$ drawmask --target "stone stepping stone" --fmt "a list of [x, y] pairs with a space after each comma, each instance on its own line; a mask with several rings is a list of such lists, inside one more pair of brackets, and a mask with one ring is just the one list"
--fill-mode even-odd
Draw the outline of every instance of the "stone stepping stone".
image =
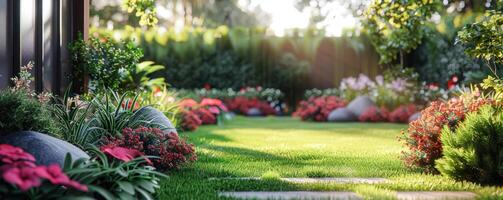
[[388, 182], [388, 180], [384, 178], [282, 178], [280, 179], [287, 182], [300, 183], [332, 183], [351, 184], [374, 184]]
[[223, 197], [228, 197], [242, 199], [256, 199], [260, 200], [271, 199], [326, 199], [347, 200], [361, 200], [362, 198], [355, 193], [351, 192], [335, 191], [326, 192], [306, 191], [279, 191], [275, 192], [265, 191], [258, 192], [254, 191], [248, 191], [244, 192], [222, 192], [218, 194]]
[[409, 192], [397, 192], [397, 198], [400, 200], [458, 200], [475, 199], [476, 196], [477, 195], [471, 192], [447, 191], [439, 191], [435, 192], [423, 191], [411, 191]]
[[[373, 184], [389, 182], [389, 180], [384, 178], [351, 178], [337, 177], [334, 177], [330, 178], [280, 178], [279, 180], [292, 183], [329, 183], [350, 184]], [[225, 178], [211, 178], [208, 180], [261, 180], [261, 178], [259, 177], [229, 177]]]

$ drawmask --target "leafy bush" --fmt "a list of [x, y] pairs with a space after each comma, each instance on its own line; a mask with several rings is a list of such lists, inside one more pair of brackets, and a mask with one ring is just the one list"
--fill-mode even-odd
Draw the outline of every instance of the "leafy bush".
[[66, 197], [71, 197], [84, 196], [84, 192], [88, 192], [88, 186], [71, 179], [63, 172], [59, 165], [55, 164], [47, 166], [38, 166], [35, 164], [36, 160], [34, 156], [24, 151], [23, 149], [6, 144], [0, 144], [0, 153], [1, 163], [0, 171], [2, 178], [0, 181], [0, 199], [56, 199]]
[[166, 85], [165, 80], [163, 77], [157, 78], [151, 78], [152, 75], [165, 69], [165, 67], [161, 65], [152, 65], [155, 63], [151, 61], [145, 61], [137, 64], [130, 71], [126, 71], [125, 77], [121, 84], [121, 89], [126, 89], [130, 91], [150, 91], [155, 88], [161, 88]]
[[73, 42], [69, 45], [69, 49], [71, 56], [72, 63], [74, 67], [75, 71], [73, 75], [76, 78], [83, 78], [87, 73], [90, 77], [90, 81], [89, 86], [92, 91], [102, 91], [103, 89], [110, 88], [119, 91], [121, 82], [123, 82], [126, 77], [126, 73], [134, 70], [136, 65], [143, 56], [142, 50], [138, 48], [131, 42], [124, 41], [116, 43], [110, 38], [103, 38], [103, 39], [92, 37], [89, 38], [88, 42], [85, 41], [81, 38]]
[[389, 114], [386, 108], [385, 107], [381, 107], [380, 109], [375, 106], [373, 106], [369, 108], [359, 116], [359, 120], [362, 122], [383, 122], [387, 121], [388, 115]]
[[443, 158], [436, 161], [436, 167], [442, 174], [458, 180], [465, 180], [483, 183], [492, 183], [503, 184], [503, 148], [501, 148], [503, 144], [503, 113], [500, 108], [496, 108], [489, 105], [481, 107], [479, 111], [468, 114], [465, 121], [458, 125], [458, 127], [454, 130], [447, 128], [442, 129]]
[[28, 131], [28, 130], [41, 132], [53, 135], [58, 135], [59, 132], [54, 125], [55, 124], [46, 105], [41, 103], [24, 91], [1, 90], [0, 93], [0, 114], [0, 132], [7, 133], [21, 131]]
[[96, 123], [94, 125], [97, 129], [99, 136], [113, 136], [120, 135], [123, 129], [129, 127], [136, 128], [140, 126], [156, 126], [151, 124], [149, 119], [141, 119], [136, 115], [142, 108], [137, 101], [138, 99], [138, 95], [131, 99], [127, 98], [128, 93], [124, 93], [120, 97], [118, 93], [112, 91], [107, 93], [102, 96], [101, 95], [94, 98], [91, 103], [96, 107], [96, 111], [94, 114], [93, 119]]
[[334, 96], [323, 96], [321, 97], [312, 97], [307, 100], [300, 101], [298, 108], [293, 114], [293, 116], [297, 116], [301, 118], [301, 119], [305, 121], [309, 120], [318, 121], [327, 121], [328, 116], [330, 112], [338, 108], [346, 106], [346, 101], [338, 97]]
[[89, 195], [93, 198], [110, 200], [121, 199], [153, 199], [153, 195], [160, 186], [159, 182], [161, 178], [166, 178], [167, 176], [154, 170], [156, 169], [148, 164], [152, 163], [149, 158], [143, 156], [138, 150], [120, 147], [103, 147], [99, 149], [93, 145], [89, 150], [93, 158], [89, 159], [82, 158], [72, 162], [71, 156], [67, 156], [63, 169], [72, 179], [88, 186], [89, 190]]
[[89, 119], [92, 115], [92, 108], [93, 110], [92, 104], [80, 100], [79, 96], [71, 97], [69, 93], [70, 91], [68, 88], [62, 99], [55, 99], [55, 103], [51, 107], [51, 111], [56, 123], [56, 127], [58, 127], [61, 134], [60, 138], [68, 142], [80, 147], [84, 147], [92, 141], [96, 141], [96, 137], [95, 132], [97, 128], [92, 125], [96, 123], [96, 119]]
[[308, 99], [312, 97], [329, 96], [340, 96], [340, 92], [341, 93], [337, 88], [330, 88], [321, 90], [319, 89], [314, 88], [312, 89], [306, 90], [304, 93], [304, 99]]
[[429, 107], [428, 107], [421, 112], [420, 118], [410, 123], [408, 129], [402, 133], [403, 135], [401, 139], [410, 150], [403, 152], [402, 158], [407, 166], [413, 168], [420, 168], [427, 172], [436, 172], [434, 165], [435, 160], [439, 159], [442, 155], [441, 130], [445, 126], [454, 130], [464, 119], [466, 114], [478, 110], [481, 106], [494, 103], [493, 100], [480, 97], [476, 93], [466, 94], [458, 98], [453, 98], [446, 102], [438, 101], [432, 102]]
[[101, 148], [113, 148], [117, 147], [130, 148], [138, 151], [148, 156], [154, 156], [152, 163], [157, 170], [164, 171], [174, 169], [178, 169], [182, 166], [197, 159], [195, 152], [194, 146], [190, 144], [187, 144], [185, 140], [179, 138], [178, 134], [171, 132], [172, 133], [163, 132], [161, 129], [155, 128], [140, 127], [135, 129], [127, 128], [124, 129], [121, 136], [106, 138], [104, 144]]

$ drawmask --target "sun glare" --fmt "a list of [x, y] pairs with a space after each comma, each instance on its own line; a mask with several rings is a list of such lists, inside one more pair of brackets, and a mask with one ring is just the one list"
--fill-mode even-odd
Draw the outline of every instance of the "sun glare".
[[[269, 26], [270, 31], [277, 36], [284, 36], [287, 31], [293, 29], [304, 29], [308, 27], [311, 10], [307, 9], [300, 11], [295, 8], [295, 0], [240, 0], [239, 4], [242, 8], [251, 10], [257, 7], [259, 7], [271, 16], [271, 23]], [[328, 13], [326, 19], [318, 24], [316, 28], [324, 28], [327, 36], [341, 36], [344, 29], [350, 28], [354, 28], [358, 26], [358, 20], [349, 13], [348, 9], [336, 2], [331, 2], [322, 8], [322, 13]]]

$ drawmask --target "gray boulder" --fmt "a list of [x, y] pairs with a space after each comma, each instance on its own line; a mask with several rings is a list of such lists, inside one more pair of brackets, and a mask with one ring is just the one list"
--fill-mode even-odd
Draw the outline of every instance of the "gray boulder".
[[416, 120], [420, 118], [421, 115], [420, 112], [417, 112], [415, 113], [409, 117], [408, 121], [409, 123]]
[[257, 108], [251, 108], [247, 111], [246, 115], [247, 113], [247, 116], [262, 116], [263, 114], [261, 110]]
[[150, 124], [159, 128], [165, 131], [177, 133], [176, 128], [168, 118], [160, 111], [150, 106], [147, 106], [142, 108], [136, 112], [134, 117], [132, 117], [136, 120], [142, 120], [146, 121]]
[[333, 122], [349, 122], [358, 121], [358, 117], [352, 112], [350, 111], [346, 108], [338, 108], [329, 113], [328, 120], [328, 121]]
[[70, 153], [72, 160], [76, 160], [82, 158], [89, 158], [89, 155], [87, 154], [79, 148], [67, 142], [53, 137], [48, 135], [36, 132], [30, 131], [23, 131], [14, 133], [2, 134], [0, 137], [0, 144], [9, 144], [21, 148], [25, 151], [33, 155], [36, 159], [36, 164], [41, 165], [60, 164], [58, 165], [63, 166], [65, 158], [67, 153]]
[[370, 108], [376, 106], [374, 102], [367, 96], [359, 96], [349, 103], [346, 108], [358, 117]]

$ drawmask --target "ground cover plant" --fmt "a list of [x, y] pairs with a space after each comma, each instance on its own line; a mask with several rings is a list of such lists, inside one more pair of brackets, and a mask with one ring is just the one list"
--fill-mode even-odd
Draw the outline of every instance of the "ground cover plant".
[[[397, 158], [404, 148], [396, 140], [400, 130], [406, 128], [407, 125], [379, 123], [354, 123], [324, 124], [309, 122], [299, 123], [297, 119], [285, 117], [250, 118], [238, 117], [221, 127], [205, 126], [190, 134], [189, 141], [195, 144], [199, 159], [194, 165], [177, 172], [169, 173], [170, 179], [164, 180], [158, 198], [166, 198], [189, 199], [194, 198], [219, 199], [218, 192], [223, 191], [293, 191], [297, 190], [318, 191], [355, 191], [367, 199], [381, 199], [385, 196], [393, 196], [396, 191], [473, 191], [481, 198], [494, 199], [503, 198], [502, 188], [485, 186], [467, 182], [457, 182], [444, 176], [423, 174], [419, 171], [409, 170]], [[388, 178], [391, 182], [371, 185], [363, 184], [339, 184], [315, 183], [299, 184], [284, 182], [278, 179], [282, 177], [379, 177]], [[241, 177], [263, 177], [253, 180], [233, 179]]]

